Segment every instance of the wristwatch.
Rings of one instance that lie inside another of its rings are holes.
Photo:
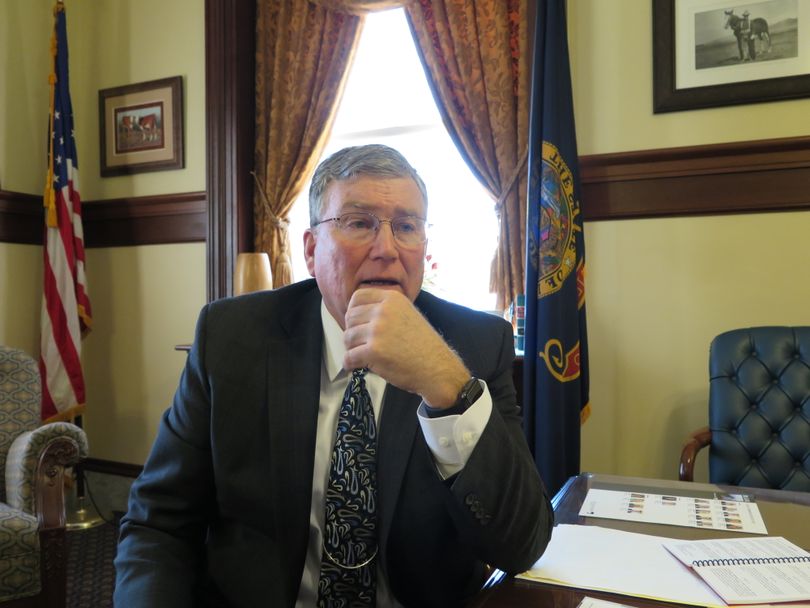
[[[472,404],[476,402],[483,392],[480,381],[476,377],[472,376],[465,384],[462,388],[456,400],[451,409],[460,409],[462,412],[467,410]]]

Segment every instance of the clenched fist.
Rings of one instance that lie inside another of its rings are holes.
[[[366,367],[400,389],[419,394],[430,407],[442,409],[453,405],[462,387],[470,377],[470,373],[456,353],[452,350],[407,297],[398,291],[376,288],[365,288],[354,291],[346,311],[344,341],[346,348],[344,368],[348,370]]]

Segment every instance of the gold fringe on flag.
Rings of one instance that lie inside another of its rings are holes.
[[[46,223],[48,227],[54,228],[58,226],[56,211],[55,194],[53,185],[54,181],[53,164],[53,140],[54,124],[55,90],[56,81],[55,62],[57,51],[56,24],[54,23],[50,46],[51,62],[51,72],[48,79],[50,89],[49,102],[49,138],[48,169],[46,175],[46,180],[43,204],[46,209]],[[54,20],[56,17],[57,12],[65,10],[62,1],[58,0],[54,8]]]

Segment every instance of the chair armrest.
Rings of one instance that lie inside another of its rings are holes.
[[[83,430],[74,424],[63,422],[53,422],[23,433],[14,440],[9,451],[6,462],[6,502],[13,508],[19,509],[38,517],[41,528],[64,527],[64,469],[75,464],[88,456],[87,438]]]
[[[694,481],[694,466],[697,453],[703,448],[711,443],[711,432],[708,425],[691,433],[683,446],[680,460],[679,471],[679,479],[682,481]]]

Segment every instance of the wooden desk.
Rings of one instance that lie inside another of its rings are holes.
[[[696,497],[713,497],[717,494],[743,493],[755,496],[769,535],[784,537],[805,549],[810,551],[810,493],[759,489],[675,481],[601,475],[585,473],[569,480],[552,501],[556,523],[593,525],[653,535],[684,539],[725,538],[750,535],[658,524],[645,524],[625,521],[580,517],[578,513],[589,488],[595,488]],[[482,592],[469,604],[470,608],[515,608],[529,606],[545,606],[557,608],[575,608],[585,595],[634,606],[644,607],[677,605],[634,597],[588,590],[581,590],[532,581],[508,578]]]

